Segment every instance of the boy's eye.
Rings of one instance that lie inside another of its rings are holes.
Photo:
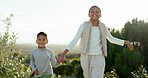
[[[46,39],[37,39],[40,41],[46,41]]]

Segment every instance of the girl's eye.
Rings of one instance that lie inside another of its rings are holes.
[[[91,13],[101,13],[98,11],[91,11]]]

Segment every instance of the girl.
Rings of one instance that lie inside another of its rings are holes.
[[[101,16],[101,11],[99,7],[97,6],[92,6],[89,10],[89,12],[88,16],[90,17],[90,20],[85,22],[80,26],[78,31],[77,32],[76,36],[74,38],[61,55],[58,59],[59,61],[63,61],[65,56],[67,52],[73,48],[80,38],[79,50],[81,53],[81,58],[80,56],[81,61],[81,65],[83,70],[83,74],[85,78],[103,78],[104,71],[105,67],[105,56],[107,56],[107,44],[106,39],[108,39],[108,41],[114,44],[121,45],[122,47],[125,43],[131,51],[132,49],[133,51],[133,46],[131,45],[129,41],[119,39],[112,36],[108,30],[104,23],[102,23],[99,19]]]

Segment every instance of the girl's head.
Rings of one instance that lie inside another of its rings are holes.
[[[91,20],[98,20],[101,16],[101,9],[97,6],[93,6],[89,9],[89,13],[88,16],[89,16]]]
[[[47,34],[43,32],[39,32],[37,35],[37,38],[36,43],[38,44],[38,48],[45,48],[45,45],[48,43]]]

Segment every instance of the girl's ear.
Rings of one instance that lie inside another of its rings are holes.
[[[90,14],[88,12],[88,17],[90,17]]]
[[[100,14],[100,18],[102,15],[103,14]]]

